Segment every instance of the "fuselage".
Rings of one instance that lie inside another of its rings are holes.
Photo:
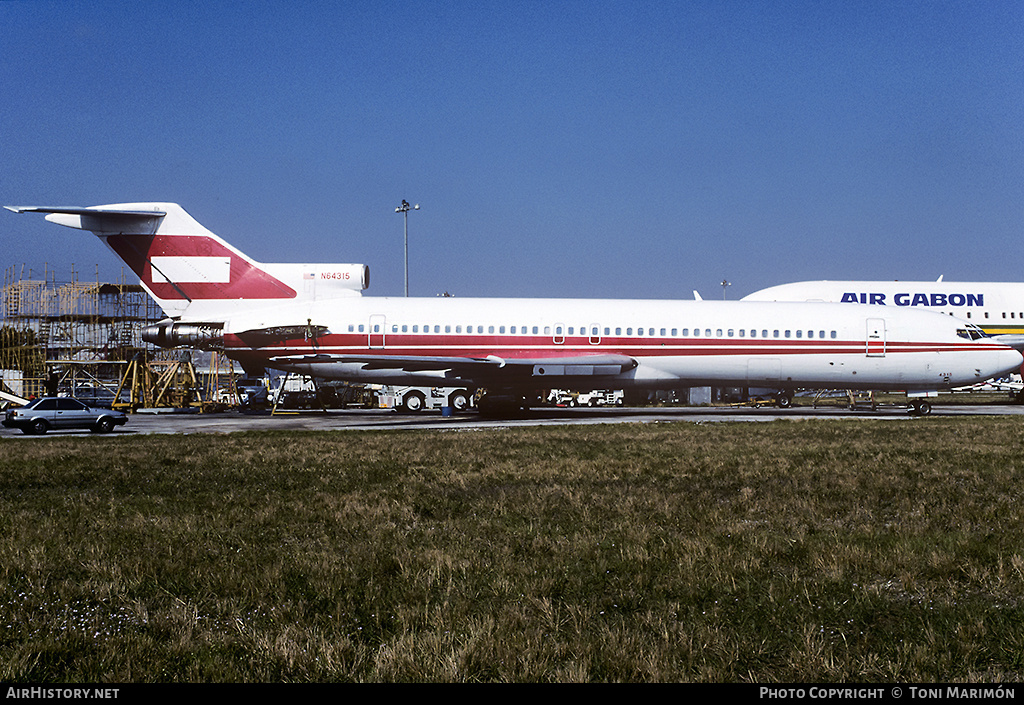
[[[479,382],[456,370],[414,370],[346,361],[346,356],[489,359],[502,361],[583,359],[589,356],[615,355],[634,359],[636,363],[601,382],[623,387],[672,388],[703,385],[869,389],[930,390],[973,384],[1020,367],[1020,353],[981,338],[980,333],[964,322],[929,312],[833,304],[631,300],[424,298],[360,297],[264,308],[226,320],[223,339],[227,354],[249,364],[360,382],[426,384]],[[308,324],[279,339],[256,341],[243,333],[296,324],[297,320]],[[535,367],[530,384],[544,384]]]
[[[822,280],[797,282],[770,287],[744,297],[744,301],[811,301],[866,304],[891,308],[915,308],[935,311],[966,320],[977,325],[989,336],[1004,335],[1024,335],[1024,283],[1010,282],[895,281],[861,281]]]

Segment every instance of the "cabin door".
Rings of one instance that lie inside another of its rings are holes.
[[[866,326],[866,355],[869,357],[884,357],[886,353],[886,329],[884,319],[873,318],[867,319]]]
[[[368,344],[371,349],[380,349],[385,347],[386,316],[382,314],[375,314],[370,316],[369,323]]]

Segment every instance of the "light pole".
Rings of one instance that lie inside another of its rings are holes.
[[[396,213],[403,213],[404,217],[404,248],[405,270],[405,296],[409,297],[408,256],[408,213],[410,209],[419,210],[419,203],[412,207],[404,198],[401,206],[395,209]]]

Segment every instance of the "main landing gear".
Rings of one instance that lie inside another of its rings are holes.
[[[926,399],[914,399],[910,401],[908,412],[911,416],[928,416],[931,412],[931,405]]]

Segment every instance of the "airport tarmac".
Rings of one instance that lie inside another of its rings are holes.
[[[763,422],[781,420],[854,419],[915,420],[903,406],[895,405],[872,410],[868,408],[854,410],[836,407],[794,407],[789,409],[740,407],[685,407],[539,408],[510,417],[486,418],[472,411],[446,417],[437,412],[405,414],[385,409],[352,409],[287,413],[244,413],[233,411],[214,413],[138,413],[130,415],[128,423],[109,435],[228,433],[247,431],[292,430],[311,431],[338,430],[447,430],[452,431],[546,425],[573,425],[631,423],[678,423]],[[1024,415],[1024,405],[961,405],[933,406],[931,417]],[[102,438],[106,436],[83,431],[53,431],[41,437],[29,436],[12,429],[0,429],[0,437],[41,438],[75,435]]]

